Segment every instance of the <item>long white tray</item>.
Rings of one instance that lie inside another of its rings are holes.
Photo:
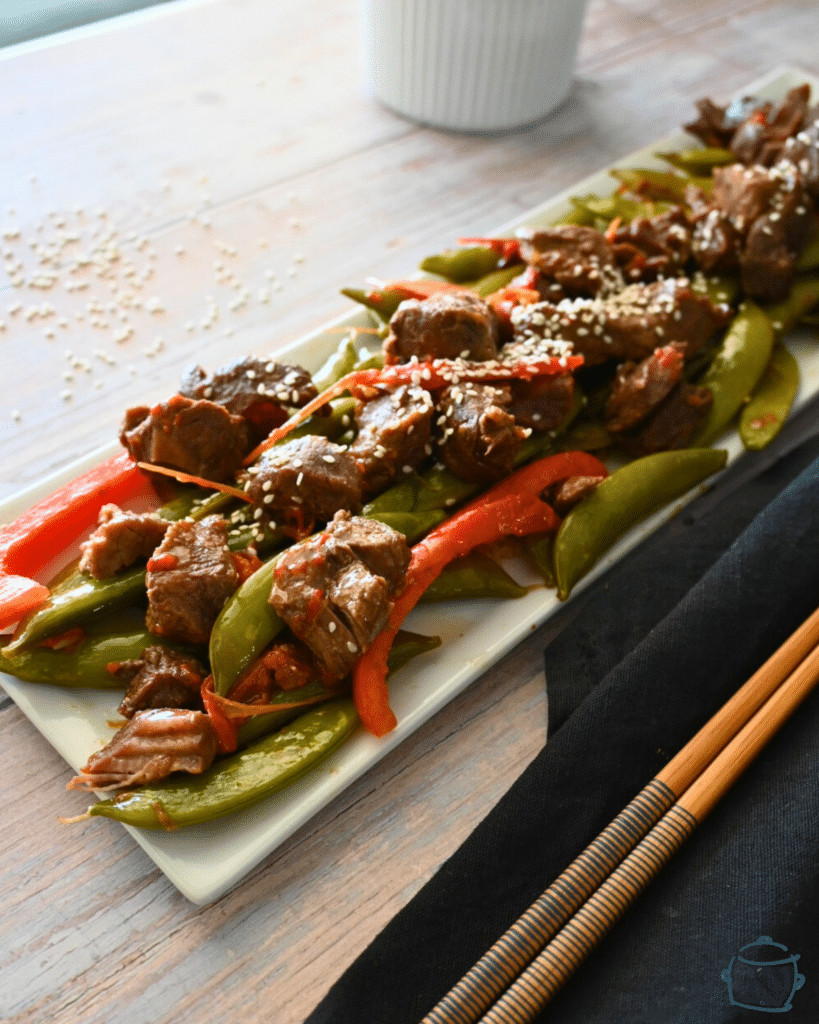
[[[128,829],[140,846],[187,898],[198,904],[210,903],[229,889],[312,816],[368,770],[560,607],[553,591],[539,589],[516,601],[459,602],[414,611],[407,628],[443,637],[440,649],[418,658],[396,676],[391,687],[391,702],[399,723],[395,731],[380,741],[360,730],[320,766],[284,792],[247,811],[214,822],[169,833]],[[112,734],[107,722],[116,716],[117,694],[87,690],[65,691],[55,687],[26,684],[0,673],[1,684],[23,712],[76,771]],[[42,497],[117,450],[114,443],[0,505],[0,521],[10,521]],[[570,194],[610,194],[614,183],[606,168],[498,231],[505,232],[520,225],[548,223],[566,211]],[[801,408],[819,389],[819,347],[806,335],[794,335],[787,342],[800,364],[802,380],[795,408]],[[575,589],[578,593],[679,509],[679,501],[631,531]],[[339,333],[324,329],[293,345],[284,355],[316,371],[339,345]],[[819,82],[800,72],[785,69],[749,85],[745,92],[773,99],[806,80],[819,95]],[[681,149],[692,141],[682,132],[676,132],[616,163],[619,167],[659,165],[652,155],[657,150]],[[738,437],[732,432],[721,441],[732,463],[743,451]],[[365,326],[368,314],[357,311],[329,326]],[[82,842],[81,829],[65,832],[65,843]],[[109,822],[97,821],[84,827],[118,827]]]

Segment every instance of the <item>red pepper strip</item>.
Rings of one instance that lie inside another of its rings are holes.
[[[210,718],[217,737],[219,753],[229,753],[236,750],[238,743],[238,730],[236,724],[225,715],[218,702],[214,689],[213,675],[210,675],[203,681],[200,692],[205,711]]]
[[[150,484],[127,454],[123,452],[95,467],[39,502],[0,532],[0,629],[10,625],[43,602],[49,595],[49,590],[29,577],[66,548],[71,542],[96,523],[100,507],[107,503],[121,504],[137,496],[152,492]]]
[[[212,489],[232,496],[248,502],[253,502],[247,493],[240,489],[227,484],[211,481],[202,477],[171,468],[144,462],[138,462],[138,467],[143,470],[171,477],[182,483],[188,483],[197,485],[206,489]]]
[[[379,283],[378,290],[402,294],[407,298],[412,298],[423,300],[441,292],[470,292],[471,290],[468,286],[456,284],[446,281],[424,278],[415,280],[397,280]]]
[[[462,246],[475,245],[491,248],[497,253],[504,264],[509,265],[522,259],[518,239],[512,238],[470,237],[464,237],[457,240],[458,244]]]
[[[239,579],[239,585],[243,583],[260,568],[263,563],[255,554],[248,550],[231,553],[231,559],[237,572]]]
[[[583,357],[578,355],[559,358],[537,359],[508,364],[493,360],[482,362],[451,361],[442,359],[432,359],[404,364],[393,364],[380,369],[371,369],[355,371],[345,376],[306,405],[254,449],[244,460],[244,466],[253,464],[262,453],[287,436],[293,429],[328,402],[348,391],[352,393],[381,386],[392,390],[403,384],[415,384],[428,390],[439,389],[457,381],[462,382],[502,381],[511,379],[530,380],[534,378],[563,374],[577,369],[583,362]]]
[[[611,222],[605,232],[605,239],[611,244],[613,244],[623,218],[617,215]]]
[[[403,622],[427,588],[450,561],[480,545],[489,544],[509,535],[522,536],[532,533],[554,531],[561,521],[551,507],[538,497],[545,488],[558,481],[577,475],[607,475],[607,468],[595,457],[583,452],[567,452],[546,457],[514,473],[433,530],[413,548],[405,587],[394,603],[388,624],[357,663],[353,676],[353,695],[357,710],[366,728],[376,736],[384,735],[395,727],[396,719],[388,704],[387,657],[395,636]]]

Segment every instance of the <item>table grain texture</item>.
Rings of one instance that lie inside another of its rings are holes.
[[[211,369],[245,352],[272,353],[350,307],[338,289],[361,284],[370,275],[403,276],[461,234],[483,234],[687,120],[701,95],[722,98],[783,63],[818,74],[819,7],[811,0],[591,0],[572,95],[552,117],[524,131],[499,135],[451,135],[410,124],[374,103],[361,85],[356,5],[348,0],[182,0],[149,11],[0,52],[0,119],[2,139],[0,347],[4,384],[0,398],[0,497],[6,497],[115,438],[125,406],[159,400],[174,390],[181,370],[195,360]],[[0,1019],[18,1024],[136,1024],[175,1021],[299,1024],[351,961],[435,871],[533,758],[546,739],[546,700],[541,654],[552,625],[540,630],[290,839],[229,894],[207,908],[194,907],[183,898],[119,826],[106,820],[60,827],[57,816],[80,813],[88,799],[64,789],[72,771],[0,691],[0,783],[3,793],[0,839]]]

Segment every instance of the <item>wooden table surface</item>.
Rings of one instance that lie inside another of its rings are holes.
[[[416,126],[375,105],[362,86],[355,5],[341,0],[182,0],[136,16],[0,52],[0,110],[3,158],[0,241],[7,273],[0,281],[4,388],[0,401],[0,497],[6,497],[114,438],[125,406],[166,397],[191,361],[213,368],[244,352],[273,352],[349,307],[338,290],[374,275],[401,276],[460,235],[484,233],[687,120],[699,96],[724,97],[778,64],[818,73],[819,10],[813,0],[591,0],[573,94],[559,110],[535,128],[498,136],[453,135]],[[545,740],[546,698],[541,655],[548,631],[542,629],[290,839],[229,894],[207,908],[190,905],[116,823],[58,826],[57,816],[81,812],[88,799],[63,789],[72,772],[6,696],[0,696],[0,779],[3,790],[0,1018],[10,1021],[103,1024],[177,1020],[299,1023],[349,963],[424,883],[538,751]]]

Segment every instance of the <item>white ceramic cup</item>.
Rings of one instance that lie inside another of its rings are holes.
[[[529,125],[546,116],[567,97],[571,87],[586,0],[361,0],[364,62],[371,89],[377,100],[405,117],[431,126],[462,131],[497,131]]]

